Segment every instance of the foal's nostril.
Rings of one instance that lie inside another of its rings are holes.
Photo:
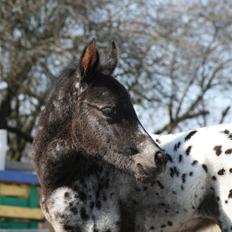
[[[144,169],[142,164],[141,163],[137,163],[137,167],[139,171],[143,171]]]
[[[158,150],[155,154],[154,160],[157,166],[163,166],[166,162],[166,157],[159,151]]]

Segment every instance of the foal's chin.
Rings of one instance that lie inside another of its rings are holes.
[[[138,181],[145,184],[150,183],[155,183],[159,178],[162,175],[163,171],[163,170],[156,169],[155,171],[154,169],[153,173],[152,171],[150,175],[140,175],[137,179],[136,177],[137,181]]]
[[[135,176],[137,181],[143,183],[152,183],[156,182],[159,177],[164,173],[165,169],[165,165],[159,166],[146,166],[140,163],[137,163],[135,166],[135,171],[136,175]]]
[[[154,152],[154,154],[147,154],[139,153],[133,156],[135,175],[137,181],[144,183],[150,183],[154,182],[164,173],[167,161],[167,156],[160,151],[156,151],[158,152]]]

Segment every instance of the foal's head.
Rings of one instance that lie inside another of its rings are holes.
[[[151,138],[144,129],[138,119],[132,105],[130,97],[126,89],[112,76],[118,62],[118,50],[116,45],[113,41],[110,55],[107,61],[102,66],[99,56],[95,41],[92,41],[85,49],[82,54],[77,72],[75,72],[75,82],[74,84],[76,93],[73,102],[73,112],[71,128],[72,128],[72,137],[75,145],[89,154],[102,157],[110,163],[122,169],[130,169],[129,165],[129,160],[133,160],[134,164],[133,169],[135,176],[142,181],[155,177],[161,172],[166,162],[166,156],[162,154],[159,147]],[[132,172],[130,170],[125,171]]]

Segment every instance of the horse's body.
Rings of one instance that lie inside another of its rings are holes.
[[[146,198],[145,204],[149,207],[139,207],[145,210],[137,214],[137,223],[143,226],[137,231],[179,232],[184,231],[193,232],[200,228],[207,226],[213,223],[217,223],[223,232],[227,232],[232,231],[232,124],[229,125],[221,125],[198,129],[193,131],[170,135],[154,135],[153,137],[169,155],[169,161],[166,168],[166,172],[162,174],[159,185],[155,184],[150,188],[148,184],[146,191],[143,191],[144,185],[139,188],[143,194],[140,199]]]
[[[130,100],[129,94],[123,86],[111,76],[117,62],[117,48],[113,42],[111,54],[107,64],[101,65],[99,61],[99,57],[95,41],[88,45],[82,54],[79,65],[76,61],[64,71],[44,110],[41,114],[37,131],[33,145],[33,152],[35,167],[42,187],[41,207],[47,219],[53,226],[57,232],[71,231],[76,232],[96,232],[133,231],[134,226],[133,215],[131,215],[131,221],[124,217],[130,209],[131,202],[130,193],[137,181],[147,182],[155,180],[161,173],[167,161],[167,156],[162,153],[159,147],[151,138],[143,128],[138,120]]]

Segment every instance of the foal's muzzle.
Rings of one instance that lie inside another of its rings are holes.
[[[139,181],[144,183],[157,181],[157,179],[164,170],[166,166],[168,159],[167,155],[159,149],[153,147],[153,152],[149,152],[141,153],[134,155],[133,158],[135,162],[135,167],[136,177]]]

